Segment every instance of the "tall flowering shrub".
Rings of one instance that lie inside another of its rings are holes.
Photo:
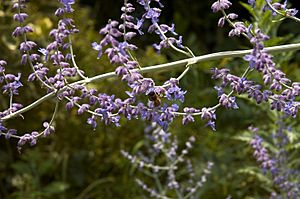
[[[45,46],[41,46],[30,40],[30,34],[35,31],[27,21],[28,16],[26,12],[29,8],[26,0],[12,1],[12,7],[15,13],[13,18],[16,23],[12,36],[20,40],[19,49],[21,56],[20,65],[30,68],[31,72],[26,78],[19,72],[12,74],[6,72],[10,60],[0,60],[0,81],[3,95],[7,96],[8,106],[0,112],[0,134],[3,139],[16,139],[19,152],[25,144],[35,145],[40,138],[48,136],[56,130],[54,123],[59,109],[64,106],[66,110],[75,109],[78,115],[89,115],[86,123],[95,129],[101,121],[106,125],[120,126],[123,120],[129,120],[136,119],[153,123],[156,128],[150,136],[154,153],[161,154],[169,160],[168,166],[158,166],[143,156],[139,159],[125,151],[121,153],[136,166],[153,169],[154,174],[160,170],[167,171],[167,185],[165,189],[148,187],[143,181],[137,180],[138,185],[151,195],[157,198],[168,198],[168,189],[174,190],[178,198],[189,198],[205,181],[206,176],[210,171],[212,164],[209,162],[201,180],[195,180],[193,186],[181,187],[176,178],[177,163],[184,162],[191,168],[190,163],[182,157],[192,148],[192,138],[186,142],[186,147],[179,156],[176,138],[171,135],[169,127],[176,118],[181,118],[183,126],[194,121],[197,116],[201,119],[215,132],[218,123],[216,109],[239,109],[237,97],[245,95],[259,105],[269,105],[270,110],[275,110],[290,118],[296,118],[300,104],[298,98],[300,91],[300,82],[292,81],[275,63],[272,54],[285,51],[294,51],[300,49],[300,44],[290,44],[278,46],[265,47],[265,43],[271,38],[255,23],[243,22],[238,20],[238,14],[227,12],[233,4],[227,0],[220,0],[212,2],[211,11],[222,15],[216,24],[221,27],[226,25],[230,26],[229,37],[245,37],[254,48],[250,50],[221,52],[199,56],[184,44],[184,38],[176,30],[176,24],[164,24],[160,22],[160,17],[166,5],[160,0],[140,0],[134,1],[124,0],[120,18],[109,20],[106,26],[99,30],[99,41],[91,41],[90,50],[95,50],[98,54],[95,60],[107,57],[113,68],[112,72],[101,74],[88,74],[76,63],[76,53],[73,49],[73,36],[80,31],[72,18],[72,14],[77,13],[73,8],[76,0],[59,0],[60,6],[53,14],[58,18],[58,25],[49,32],[50,42]],[[180,82],[198,62],[221,59],[226,57],[243,57],[246,66],[242,74],[233,74],[229,68],[221,68],[217,66],[211,69],[212,77],[217,83],[216,90],[218,103],[207,107],[184,107],[185,95],[188,91],[181,88]],[[159,53],[169,50],[173,51],[186,57],[186,59],[159,65],[144,67],[135,56],[138,47],[133,41],[148,34],[156,35],[157,41],[152,47]],[[40,128],[31,130],[31,132],[19,132],[6,122],[18,117],[50,99],[53,104],[53,113],[48,121],[40,121]],[[266,0],[262,8],[264,12],[270,12],[278,20],[289,19],[299,22],[296,9],[288,7],[287,1],[283,3]],[[89,84],[106,79],[111,77],[117,77],[127,85],[126,97],[121,98],[118,93],[111,95],[90,87]],[[29,104],[19,104],[19,89],[25,89],[36,81],[45,92],[44,96]],[[276,163],[270,159],[262,145],[259,137],[255,136],[250,144],[255,150],[255,156],[264,168],[274,170]],[[183,67],[181,74],[166,80],[160,85],[152,78],[147,77],[143,74],[161,70],[171,70],[179,65]],[[253,9],[261,9],[256,6],[264,1],[247,1]],[[298,197],[292,184],[288,188],[290,197]]]

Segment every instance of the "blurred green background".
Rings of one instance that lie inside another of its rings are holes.
[[[25,146],[20,155],[16,149],[16,142],[0,138],[0,198],[41,199],[55,198],[64,199],[74,198],[79,199],[110,198],[108,199],[149,198],[135,183],[134,178],[140,175],[120,153],[121,149],[135,153],[144,139],[144,130],[149,124],[140,120],[122,121],[122,127],[107,126],[100,124],[95,131],[86,125],[87,115],[77,117],[76,110],[67,113],[62,104],[55,124],[57,131],[47,139],[40,139],[36,147]],[[170,130],[183,144],[189,136],[194,135],[197,140],[190,157],[199,169],[209,160],[215,163],[212,174],[200,192],[201,197],[210,199],[225,198],[230,195],[234,198],[267,198],[270,192],[270,187],[259,174],[244,169],[257,166],[248,143],[237,139],[237,135],[243,135],[248,126],[253,124],[266,130],[266,135],[271,131],[275,113],[268,111],[268,105],[258,106],[244,97],[237,99],[240,109],[233,111],[217,110],[217,131],[212,133],[199,118],[195,123],[183,127],[179,118],[172,124]],[[212,13],[210,7],[213,1],[186,0],[168,0],[163,2],[165,6],[163,10],[161,21],[168,24],[175,23],[177,32],[183,36],[184,44],[190,47],[196,55],[205,54],[218,51],[251,48],[249,42],[243,38],[231,38],[227,36],[229,28],[218,28],[217,23],[220,13]],[[75,11],[73,17],[80,32],[74,39],[74,48],[78,64],[90,76],[114,70],[106,58],[97,61],[97,52],[92,51],[90,44],[101,39],[97,31],[107,23],[108,19],[119,19],[122,1],[103,1],[82,0],[74,5]],[[188,91],[184,105],[199,107],[216,105],[216,93],[213,88],[218,83],[211,80],[210,67],[229,67],[234,74],[242,74],[247,65],[242,59],[224,59],[213,62],[197,64],[181,82],[182,88]],[[0,58],[7,60],[9,64],[8,71],[22,71],[24,80],[30,69],[20,65],[20,54],[17,49],[19,41],[9,36],[16,25],[12,20],[12,12],[9,0],[1,0],[0,5]],[[58,5],[57,1],[40,0],[30,2],[28,6],[29,22],[36,30],[29,37],[40,45],[45,47],[49,41],[48,32],[56,26],[57,19],[52,15]],[[299,42],[299,24],[287,20],[282,23],[269,23],[270,14],[252,13],[259,19],[258,23],[273,39],[266,45],[274,45],[295,42]],[[143,67],[179,59],[183,56],[167,50],[158,55],[150,45],[158,38],[152,35],[134,40],[140,49],[135,53]],[[8,123],[23,133],[42,128],[42,122],[50,119],[54,104],[51,100],[24,114],[25,120],[18,118]],[[274,57],[278,64],[295,82],[300,80],[299,53],[287,53]],[[40,90],[39,84],[27,84],[29,91],[24,87],[16,101],[28,105],[46,92]],[[109,79],[103,82],[91,84],[101,92],[121,94],[127,87],[117,79]],[[240,14],[241,20],[253,20],[240,1],[232,1],[234,5],[230,11]],[[178,69],[165,73],[146,74],[160,83],[171,77],[175,77],[182,71]],[[0,104],[2,109],[7,106],[7,99],[0,96]],[[289,1],[296,6],[296,2]]]

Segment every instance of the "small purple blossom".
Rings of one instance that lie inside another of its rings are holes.
[[[229,32],[229,36],[231,37],[236,36],[240,36],[242,34],[247,32],[247,28],[245,26],[243,22],[235,22],[234,25],[234,29],[233,29]]]
[[[233,4],[228,0],[219,0],[215,2],[214,2],[211,7],[211,9],[214,11],[212,12],[216,12],[227,9]]]
[[[94,130],[95,130],[97,126],[96,117],[91,117],[87,119],[87,124],[91,125]]]
[[[222,94],[220,97],[219,102],[221,105],[228,109],[232,108],[233,109],[238,109],[238,106],[236,102],[235,101],[235,97],[229,97],[225,94]]]
[[[255,7],[256,1],[257,0],[248,0],[248,4],[249,4],[253,7]]]
[[[55,13],[56,16],[60,16],[66,13],[70,13],[74,11],[74,9],[70,6],[73,5],[75,2],[75,0],[59,0],[59,2],[65,7],[61,8],[58,8]]]
[[[179,81],[177,79],[173,78],[170,79],[170,80],[165,83],[165,85],[169,85],[166,90],[166,98],[169,100],[178,100],[182,102],[184,102],[184,96],[186,92],[186,91],[181,90],[180,86],[179,88],[178,85]]]
[[[2,90],[3,94],[12,95],[18,95],[19,93],[19,88],[23,86],[23,85],[20,80],[21,76],[21,73],[17,73],[19,74],[16,76],[12,74],[6,74],[1,78],[0,76],[0,83],[5,80],[5,82],[6,84],[2,86]]]
[[[205,108],[202,108],[201,113],[201,118],[202,120],[206,120],[207,122],[206,126],[207,126],[211,127],[214,131],[216,130],[215,127],[215,122],[216,118],[215,109],[207,108],[203,107]]]
[[[16,135],[17,131],[18,130],[13,129],[9,129],[6,134],[5,137],[6,139],[10,139],[12,135]]]
[[[46,137],[50,135],[51,133],[55,132],[55,130],[54,126],[50,125],[48,122],[44,122],[43,125],[43,127],[46,129],[43,131],[43,135]]]
[[[198,113],[201,111],[194,108],[189,108],[187,107],[183,109],[184,113],[187,113],[187,115],[183,116],[182,123],[184,125],[185,125],[190,122],[194,122],[195,121],[193,115],[192,117],[192,113]]]
[[[26,13],[17,13],[19,14],[14,14],[13,19],[18,22],[23,23],[26,19],[28,16]]]

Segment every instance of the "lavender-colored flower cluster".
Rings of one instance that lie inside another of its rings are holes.
[[[174,49],[178,49],[174,45],[178,46],[180,48],[185,48],[182,44],[182,35],[177,38],[174,37],[179,35],[175,32],[175,23],[170,26],[166,24],[159,24],[159,18],[161,14],[161,9],[159,9],[164,7],[160,1],[161,0],[138,0],[138,3],[143,6],[145,12],[142,16],[138,21],[138,28],[142,28],[143,24],[147,18],[149,21],[150,19],[152,24],[148,27],[148,32],[151,33],[153,32],[159,36],[161,40],[159,44],[153,44],[153,47],[159,52],[164,48],[172,47]],[[158,3],[158,7],[151,7],[151,2],[155,2]],[[169,33],[173,36],[172,37],[168,37],[165,35]]]
[[[143,173],[152,173],[154,183],[151,187],[141,180],[137,178],[136,181],[139,186],[146,192],[147,192],[152,196],[158,198],[170,198],[172,191],[176,193],[179,198],[187,198],[193,196],[203,186],[206,181],[208,176],[211,172],[213,164],[212,162],[208,162],[201,176],[198,176],[195,172],[191,161],[187,156],[190,150],[192,150],[195,140],[193,136],[189,138],[189,140],[185,142],[185,146],[180,151],[176,137],[165,131],[160,127],[153,123],[151,127],[150,125],[145,131],[147,140],[145,142],[152,147],[147,147],[148,153],[140,153],[137,155],[132,155],[125,151],[122,151],[122,155],[131,162],[132,165],[139,168]],[[182,180],[177,179],[178,173],[186,173],[187,177]],[[166,162],[162,162],[159,160],[166,160]],[[164,192],[160,191],[163,187]],[[163,177],[165,173],[167,177]]]
[[[264,140],[258,135],[254,135],[250,144],[254,150],[254,156],[258,163],[259,162],[263,170],[264,174],[270,173],[272,180],[273,184],[278,190],[271,193],[270,198],[274,199],[287,198],[295,199],[300,197],[299,171],[299,170],[291,168],[290,163],[289,157],[291,150],[288,150],[288,146],[290,142],[290,140],[287,135],[287,134],[292,128],[287,126],[281,117],[277,123],[277,128],[276,132],[272,135],[274,142],[275,152],[269,153],[263,145]]]
[[[262,144],[263,140],[260,136],[256,135],[255,135],[252,140],[250,144],[254,150],[254,156],[261,165],[261,167],[265,170],[270,170],[271,172],[275,172],[276,168],[275,167],[275,160],[271,159],[269,154],[268,154],[267,150]]]
[[[28,81],[38,80],[41,84],[47,88],[48,92],[57,91],[64,86],[64,74],[68,73],[72,73],[68,63],[64,61],[64,57],[58,49],[61,48],[67,48],[67,44],[64,44],[64,39],[70,34],[77,31],[72,24],[72,20],[68,19],[64,19],[59,22],[59,29],[51,31],[50,36],[55,37],[55,41],[48,45],[47,49],[38,50],[45,55],[45,60],[48,61],[49,56],[55,66],[59,65],[60,69],[57,70],[57,74],[53,77],[48,77],[46,76],[50,68],[44,65],[40,55],[33,52],[37,44],[33,41],[29,41],[27,35],[33,31],[33,28],[28,25],[24,25],[25,21],[28,16],[24,11],[26,7],[26,1],[21,0],[13,4],[13,8],[18,12],[14,16],[14,20],[20,24],[20,26],[16,27],[11,36],[20,37],[23,41],[20,45],[19,49],[22,54],[22,58],[21,63],[25,65],[28,63],[32,69],[32,73],[28,77]],[[20,73],[16,76],[9,74],[5,74],[4,66],[7,62],[1,61],[1,71],[4,76],[0,79],[7,83],[3,88],[4,94],[9,92],[10,98],[10,108],[1,113],[1,118],[8,116],[19,110],[23,107],[21,104],[13,103],[13,95],[18,95],[18,88],[22,86],[20,79],[21,74]],[[7,139],[11,138],[11,137],[19,139],[18,144],[19,149],[28,142],[32,145],[36,144],[38,137],[48,135],[55,130],[52,124],[54,117],[53,115],[50,123],[44,122],[44,129],[41,133],[34,131],[30,133],[26,133],[22,136],[16,135],[18,133],[14,128],[6,131],[6,127],[2,126],[1,134],[5,134]],[[57,16],[67,12],[72,12],[71,5],[73,1],[60,1],[65,8],[59,8],[56,13]],[[68,30],[67,26],[72,26],[73,29]],[[54,54],[50,54],[53,50]]]
[[[3,60],[0,60],[0,78],[1,90],[4,95],[8,95],[9,97],[9,108],[1,112],[0,113],[0,118],[8,115],[18,110],[23,107],[23,105],[18,103],[14,103],[13,100],[14,95],[18,95],[19,93],[18,91],[21,86],[22,88],[22,83],[20,82],[20,78],[21,74],[20,73],[16,76],[12,74],[6,73],[5,68],[7,64],[7,62]],[[14,129],[7,129],[2,122],[1,120],[0,122],[0,136],[5,134],[6,139],[11,139],[9,138],[13,136],[18,132]]]
[[[292,17],[296,15],[298,12],[298,10],[294,8],[292,8],[288,9],[287,6],[288,2],[289,1],[285,0],[283,4],[278,2],[273,3],[273,1],[266,1],[266,6],[265,4],[264,10],[271,10],[273,15],[275,16],[278,15],[288,16]]]
[[[21,73],[17,73],[19,74],[17,76],[12,74],[6,74],[5,71],[5,66],[7,65],[6,61],[2,60],[0,60],[0,83],[5,85],[2,86],[2,93],[11,97],[13,97],[13,95],[17,95],[19,94],[18,89],[23,86],[21,82],[20,83]]]
[[[230,85],[231,89],[239,94],[243,93],[247,93],[249,98],[255,99],[258,104],[264,101],[266,102],[271,101],[271,110],[283,111],[287,114],[296,117],[299,107],[299,102],[295,100],[298,95],[299,97],[299,83],[297,82],[292,83],[281,70],[277,69],[275,64],[272,59],[273,58],[264,48],[264,42],[270,38],[267,35],[263,34],[260,29],[256,29],[253,31],[253,26],[246,27],[242,22],[232,22],[231,20],[237,17],[235,13],[226,14],[224,10],[229,8],[230,4],[228,2],[216,1],[212,7],[213,11],[222,11],[224,16],[219,19],[219,26],[223,26],[226,19],[233,28],[230,32],[228,36],[239,36],[242,34],[247,38],[248,38],[253,45],[253,51],[248,55],[244,56],[244,60],[249,62],[249,67],[243,75],[242,77],[238,77],[229,73],[229,69],[213,69],[214,73],[213,78],[218,79],[222,79],[222,83],[219,92],[223,92],[224,86]],[[263,84],[269,88],[264,90],[264,87],[252,81],[247,80],[246,75],[254,70],[254,69],[263,75]],[[254,1],[249,1],[250,5],[254,5]],[[238,107],[234,105],[235,108]]]

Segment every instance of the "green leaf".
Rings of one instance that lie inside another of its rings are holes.
[[[253,9],[249,4],[241,2],[239,2],[253,17],[255,17],[255,13]]]
[[[44,188],[44,192],[48,195],[50,196],[56,194],[61,193],[68,189],[69,185],[67,183],[63,182],[55,181],[57,182],[53,182],[48,185]]]
[[[254,177],[260,182],[264,185],[263,186],[262,188],[263,188],[268,191],[271,192],[272,190],[272,180],[268,178],[268,177],[264,175],[259,171],[257,167],[245,167],[247,168],[239,169],[238,168],[237,173],[240,174],[245,174],[250,175]]]
[[[233,139],[245,142],[250,143],[251,139],[252,139],[253,133],[252,133],[249,131],[244,131],[240,134],[232,137],[232,139]]]

